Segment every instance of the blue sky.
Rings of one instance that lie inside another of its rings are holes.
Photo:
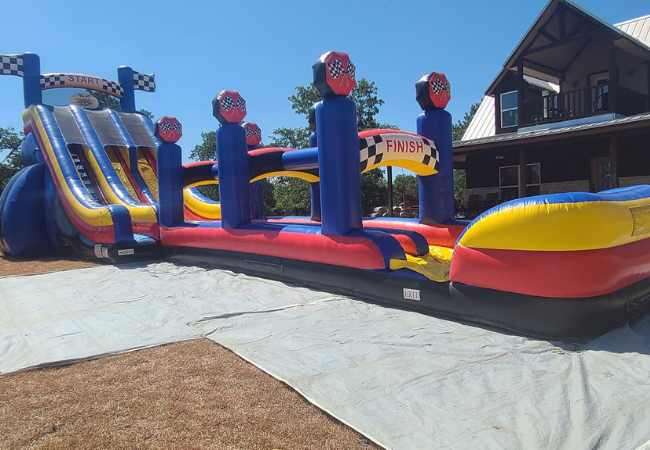
[[[303,126],[303,120],[292,111],[287,98],[296,86],[311,82],[311,64],[326,50],[346,50],[357,67],[357,74],[375,81],[385,102],[380,115],[381,120],[399,125],[402,129],[413,129],[419,109],[414,99],[414,82],[422,74],[432,70],[445,72],[452,83],[453,98],[448,109],[459,119],[472,103],[479,101],[486,87],[497,74],[505,59],[545,5],[547,0],[449,1],[417,1],[407,2],[335,0],[324,2],[286,1],[96,1],[51,1],[7,0],[1,8],[3,18],[0,30],[0,53],[31,51],[41,55],[42,72],[81,72],[116,80],[116,66],[127,63],[140,72],[156,72],[158,89],[156,93],[137,93],[137,105],[160,115],[175,115],[184,125],[184,136],[181,142],[186,155],[200,139],[200,132],[213,129],[218,125],[211,114],[211,99],[221,88],[238,89],[247,100],[248,120],[258,122],[266,137],[277,127]],[[612,23],[650,13],[648,0],[577,0],[579,4],[597,16]],[[21,127],[22,85],[17,77],[0,77],[0,126]]]

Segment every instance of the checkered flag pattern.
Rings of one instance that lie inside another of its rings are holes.
[[[155,81],[155,74],[142,74],[134,71],[133,74],[134,86],[134,90],[138,90],[150,92],[154,92],[156,88]]]
[[[329,74],[332,79],[337,79],[343,74],[348,74],[351,78],[355,78],[355,68],[354,64],[350,63],[344,69],[342,61],[338,59],[335,59],[329,63],[328,63],[327,67]]]
[[[261,139],[261,130],[258,126],[254,125],[250,125],[250,127],[248,123],[245,127],[245,134],[247,138],[257,138]]]
[[[342,63],[339,59],[335,59],[327,65],[328,67],[329,74],[331,78],[336,79],[340,77],[343,72],[343,67]]]
[[[448,82],[445,78],[433,76],[430,81],[431,90],[434,95],[444,93],[450,93],[450,87]]]
[[[107,93],[111,94],[111,95],[120,97],[124,94],[123,89],[117,82],[108,80],[102,79],[102,90]]]
[[[239,96],[235,99],[229,95],[224,95],[220,101],[221,107],[224,112],[230,111],[232,109],[241,109],[245,110],[245,101],[243,97]]]
[[[8,56],[0,56],[0,75],[5,75],[24,76],[24,68],[23,59],[21,55]]]
[[[388,135],[383,135],[380,134],[360,139],[360,169],[362,173],[369,167],[375,167],[383,161],[387,146],[384,144]],[[423,154],[420,162],[424,165],[429,166],[433,168],[439,157],[438,151],[433,142],[426,138],[421,136],[401,135],[406,136],[410,139],[420,140],[422,143]],[[398,136],[394,132],[393,136]]]
[[[41,89],[49,89],[61,87],[65,86],[65,75],[58,73],[51,74],[41,75],[40,79],[40,83]]]

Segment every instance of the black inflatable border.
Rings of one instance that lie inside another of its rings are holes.
[[[361,299],[370,302],[412,310],[440,317],[489,327],[519,335],[547,339],[567,339],[597,336],[638,317],[650,308],[650,278],[610,294],[598,297],[570,299],[542,298],[498,291],[455,283],[438,283],[407,277],[399,277],[386,272],[361,270],[245,253],[182,247],[165,247],[165,254],[180,263],[228,269],[237,272],[277,280]],[[420,301],[404,300],[404,288],[419,290]]]

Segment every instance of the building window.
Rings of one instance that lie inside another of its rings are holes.
[[[519,169],[519,165],[511,165],[499,167],[499,197],[500,201],[505,201],[518,198],[519,178],[520,174]],[[529,163],[527,166],[527,182],[526,193],[528,196],[533,195],[537,195],[540,193],[541,179],[541,163]]]
[[[509,92],[501,93],[500,96],[501,122],[501,128],[517,127],[518,123],[518,91],[511,91]]]

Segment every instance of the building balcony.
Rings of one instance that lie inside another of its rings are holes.
[[[616,88],[606,84],[587,88],[544,95],[529,96],[520,103],[519,128],[549,123],[559,122],[611,113],[625,115],[632,115],[644,112],[650,111],[650,104],[648,96],[620,86]]]

